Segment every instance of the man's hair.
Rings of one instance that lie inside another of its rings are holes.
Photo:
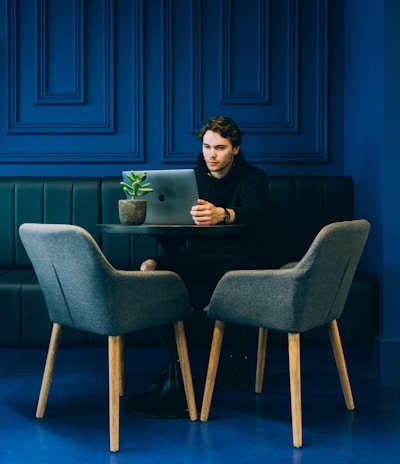
[[[210,131],[218,133],[222,137],[228,139],[232,144],[233,148],[241,145],[241,141],[242,135],[239,128],[234,121],[230,118],[226,116],[219,116],[208,119],[204,125],[197,133],[198,138],[202,141],[205,133],[210,130]]]

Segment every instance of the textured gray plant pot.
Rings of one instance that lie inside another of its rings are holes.
[[[131,200],[125,199],[123,200],[119,200],[118,206],[119,212],[119,216],[121,223],[126,224],[134,225],[138,225],[142,224],[145,220],[146,216],[147,204],[147,200]]]

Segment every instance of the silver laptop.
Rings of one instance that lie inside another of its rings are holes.
[[[147,211],[145,224],[152,224],[156,225],[165,224],[171,225],[180,224],[195,224],[190,214],[190,210],[193,205],[197,203],[199,197],[194,169],[173,169],[171,170],[145,170],[147,177],[145,182],[149,182],[154,190],[142,198],[147,200]],[[123,181],[128,183],[127,174],[131,171],[122,171]]]

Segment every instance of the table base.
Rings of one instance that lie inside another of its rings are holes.
[[[171,325],[167,326],[169,335],[168,339],[169,345],[169,361],[166,367],[165,379],[160,389],[156,390],[152,390],[134,395],[127,400],[127,406],[130,411],[137,414],[149,417],[168,418],[187,418],[189,415],[184,387],[181,373],[180,364],[176,356],[176,348]]]
[[[161,391],[155,392],[151,391],[135,395],[128,399],[127,404],[128,409],[133,413],[146,417],[172,419],[189,418],[188,408],[185,395],[181,393],[170,390],[165,392]]]
[[[189,418],[187,402],[180,370],[179,362],[175,361],[168,364],[166,378],[163,386],[158,390],[150,391],[139,393],[128,398],[126,404],[129,411],[135,414],[151,418],[179,419],[184,418]],[[201,407],[202,396],[195,394],[197,408]],[[213,399],[210,409],[210,411],[215,410],[215,403]]]

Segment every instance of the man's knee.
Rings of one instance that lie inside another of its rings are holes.
[[[149,259],[144,261],[143,261],[140,266],[140,271],[151,271],[155,270],[157,266],[157,262],[153,259]]]

